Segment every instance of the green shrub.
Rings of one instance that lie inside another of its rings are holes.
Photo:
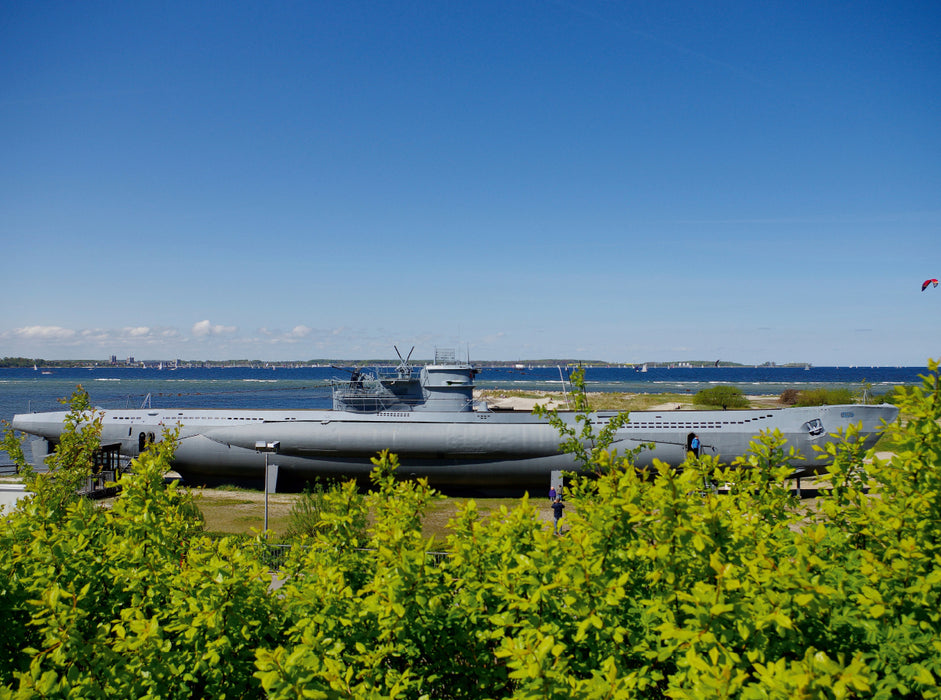
[[[314,537],[321,531],[331,528],[341,528],[349,542],[365,542],[367,518],[363,510],[362,497],[357,490],[355,482],[337,483],[331,484],[326,487],[318,480],[312,488],[308,485],[300,497],[295,502],[289,514],[287,537],[294,540]]]
[[[901,386],[896,386],[881,394],[874,394],[872,397],[872,403],[889,403],[895,405],[899,405],[904,399],[906,388]]]
[[[169,433],[134,460],[131,473],[120,476],[121,491],[111,508],[96,507],[83,498],[64,498],[64,479],[33,479],[34,495],[23,500],[19,509],[0,520],[0,574],[0,697],[256,697],[260,690],[253,663],[257,646],[271,644],[280,619],[277,600],[268,595],[270,576],[248,551],[226,539],[214,541],[199,536],[202,524],[188,492],[163,482],[175,444],[175,434]],[[61,474],[70,468],[63,460],[74,454],[76,469],[84,469],[84,457],[97,443],[97,433],[70,419],[61,449],[52,460]],[[7,431],[7,442],[16,441]]]
[[[642,478],[633,467],[633,454],[610,453],[611,437],[582,420],[564,438],[588,464],[591,477],[570,478],[566,534],[558,538],[530,503],[483,518],[472,500],[459,509],[443,544],[421,536],[422,515],[438,496],[424,481],[397,481],[394,454],[376,459],[371,494],[352,500],[345,488],[324,490],[322,512],[337,520],[334,526],[315,528],[307,546],[294,548],[280,572],[286,583],[274,595],[254,549],[201,537],[185,506],[186,494],[162,483],[170,448],[164,442],[142,455],[112,510],[68,505],[59,519],[47,520],[39,497],[0,524],[0,697],[160,697],[591,698],[940,698],[941,687],[941,384],[936,361],[922,385],[899,398],[908,422],[887,428],[899,452],[888,462],[863,452],[855,429],[827,448],[832,487],[811,510],[803,508],[790,489],[789,447],[779,433],[764,433],[732,467],[720,468],[712,457],[693,458],[680,470],[658,462],[652,478]],[[348,532],[368,512],[375,517],[360,543]],[[702,489],[703,480],[728,484],[727,495]]]
[[[45,458],[46,471],[35,471],[23,454],[22,444],[9,429],[4,432],[2,447],[17,464],[27,490],[33,493],[32,499],[38,502],[47,519],[55,520],[64,515],[68,508],[77,503],[84,505],[83,500],[77,495],[77,490],[86,483],[86,479],[92,472],[94,461],[94,452],[99,448],[102,419],[101,413],[92,409],[87,393],[80,384],[71,397],[59,401],[69,407],[65,420],[66,427],[53,453]]]
[[[747,408],[749,404],[747,399],[738,387],[726,385],[720,385],[699,391],[694,397],[694,401],[696,405],[706,407],[719,407],[723,409],[736,408]]]
[[[856,398],[853,393],[849,389],[841,388],[831,389],[827,388],[802,390],[797,394],[796,406],[816,406],[846,404],[856,403]]]

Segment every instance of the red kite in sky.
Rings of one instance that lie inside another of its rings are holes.
[[[924,291],[929,285],[933,285],[935,287],[939,286],[938,285],[938,279],[928,279],[923,283],[922,287],[922,291]]]

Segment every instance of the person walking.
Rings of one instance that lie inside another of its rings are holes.
[[[557,497],[557,493],[555,487],[551,485],[549,492],[549,499],[551,503],[554,503]]]
[[[556,498],[552,505],[554,517],[554,534],[558,535],[561,534],[559,523],[563,516],[564,504],[560,498]]]

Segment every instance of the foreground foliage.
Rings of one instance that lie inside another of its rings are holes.
[[[355,482],[339,483],[329,483],[325,486],[322,482],[316,481],[312,487],[308,484],[304,491],[294,504],[288,516],[288,539],[296,541],[315,536],[319,531],[332,529],[336,526],[337,516],[347,512],[351,515],[349,529],[357,541],[364,541],[367,522],[367,516],[362,506],[362,497],[357,491]],[[337,507],[341,509],[340,513],[335,513]]]
[[[934,361],[923,385],[900,396],[909,423],[891,426],[899,452],[889,461],[866,459],[852,433],[831,451],[833,488],[808,515],[787,488],[786,446],[778,434],[763,435],[737,469],[719,469],[709,457],[689,462],[681,472],[662,465],[647,479],[631,468],[632,454],[614,456],[583,421],[564,439],[579,443],[595,477],[572,483],[566,536],[556,538],[529,503],[484,520],[470,501],[452,520],[446,542],[422,539],[420,524],[425,508],[439,496],[422,481],[395,481],[395,456],[377,458],[372,491],[364,499],[351,486],[325,492],[305,548],[295,547],[281,572],[287,583],[274,594],[254,548],[202,538],[186,506],[186,495],[161,479],[173,441],[161,442],[140,458],[113,510],[106,511],[71,502],[57,519],[41,493],[0,530],[0,625],[11,632],[0,641],[0,695],[8,697],[137,697],[614,698],[761,698],[940,697],[941,665],[941,386]],[[703,486],[716,480],[730,486],[722,496]]]

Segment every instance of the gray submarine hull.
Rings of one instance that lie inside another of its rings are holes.
[[[269,464],[278,466],[278,489],[295,489],[317,479],[354,478],[366,482],[377,454],[385,448],[399,456],[401,477],[428,478],[433,486],[445,489],[522,489],[546,486],[553,471],[578,469],[573,456],[560,452],[560,435],[545,419],[526,413],[492,413],[384,415],[369,416],[323,411],[105,411],[102,420],[102,444],[119,444],[122,455],[137,456],[141,446],[141,437],[159,439],[165,429],[177,427],[180,433],[172,467],[192,485],[230,483],[261,484],[266,457],[255,450],[256,442],[280,443],[278,453],[268,455]],[[672,411],[631,413],[629,423],[616,432],[611,448],[623,452],[644,443],[654,445],[636,458],[637,468],[651,468],[655,459],[677,466],[687,458],[689,437],[695,433],[702,440],[702,451],[728,464],[748,451],[751,440],[762,431],[779,430],[801,456],[790,461],[796,475],[825,471],[826,464],[816,451],[852,424],[861,424],[860,437],[868,449],[878,439],[881,426],[898,416],[894,406],[834,406],[734,411]],[[23,414],[14,417],[14,428],[57,442],[66,414]],[[615,414],[594,412],[590,416],[596,430],[602,428]],[[565,422],[575,422],[575,413],[559,413]]]
[[[560,451],[560,433],[543,417],[529,413],[493,411],[473,398],[475,367],[454,359],[453,351],[439,351],[434,363],[416,369],[405,359],[393,368],[351,371],[350,381],[338,382],[333,393],[334,410],[235,409],[231,410],[141,408],[100,411],[102,444],[118,444],[123,455],[133,457],[168,430],[178,430],[173,467],[189,485],[233,483],[262,485],[267,464],[276,468],[278,490],[294,490],[318,479],[356,479],[365,483],[373,467],[372,459],[385,449],[399,456],[399,477],[427,478],[435,488],[515,492],[548,486],[552,472],[579,468],[573,456]],[[645,443],[654,446],[636,457],[637,468],[652,468],[656,459],[675,466],[687,459],[693,435],[700,437],[702,452],[729,463],[748,452],[750,443],[759,433],[778,430],[800,456],[790,460],[795,475],[818,473],[827,467],[817,450],[851,425],[860,425],[859,437],[867,448],[876,443],[883,425],[896,419],[899,409],[890,405],[851,405],[720,411],[638,411],[630,414],[628,423],[617,430],[610,448],[623,453]],[[13,428],[55,444],[62,433],[66,412],[20,414],[13,418]],[[587,415],[596,434],[616,416],[615,412],[595,412]],[[559,412],[558,418],[581,431],[575,412]],[[260,454],[258,444],[277,446],[273,454]]]

